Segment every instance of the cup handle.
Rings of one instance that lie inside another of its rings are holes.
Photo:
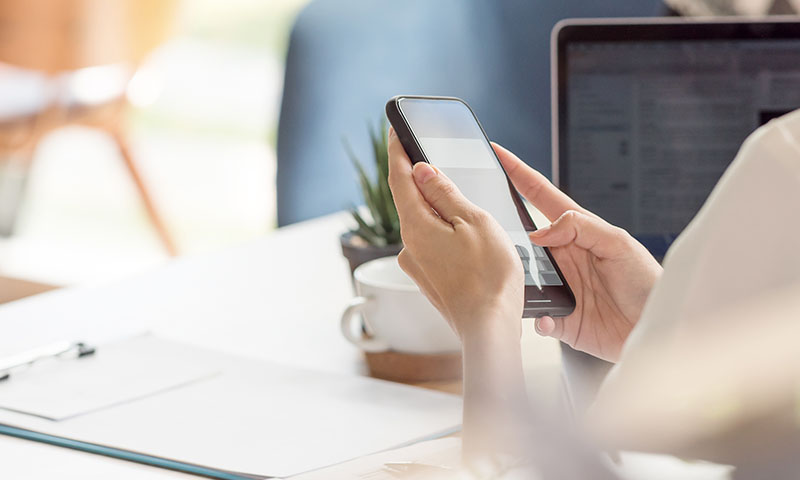
[[[387,343],[377,338],[375,338],[366,322],[359,321],[358,330],[365,333],[359,336],[354,335],[354,320],[359,320],[358,315],[363,309],[372,299],[364,297],[355,297],[350,303],[343,313],[341,320],[341,330],[343,335],[346,339],[366,352],[370,352],[374,353],[387,351],[390,349]]]

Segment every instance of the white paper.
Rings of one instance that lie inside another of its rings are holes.
[[[0,411],[0,422],[51,434],[229,471],[268,476],[288,476],[334,464],[456,429],[461,422],[461,397],[368,378],[316,372],[263,362],[257,362],[176,343],[182,354],[200,363],[218,366],[222,373],[204,381],[59,422]]]
[[[185,354],[180,344],[157,339],[148,335],[143,335],[131,339],[97,347],[95,354],[81,358],[70,357],[46,359],[24,368],[14,371],[9,379],[0,383],[0,408],[24,413],[55,421],[62,420],[139,399],[210,378],[219,373],[219,368],[201,357],[197,358]]]
[[[386,464],[397,463],[410,463],[438,468],[445,474],[449,471],[456,472],[461,466],[461,439],[456,437],[448,437],[440,439],[423,442],[399,449],[383,452],[346,462],[336,466],[292,477],[292,480],[322,480],[352,478],[375,480],[392,480],[398,478],[398,474],[386,468]],[[410,472],[401,478],[431,478],[428,474],[414,477]]]

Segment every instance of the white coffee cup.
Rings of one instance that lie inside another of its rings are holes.
[[[361,265],[355,270],[354,275],[358,297],[354,298],[342,315],[341,330],[346,339],[363,350],[369,352],[395,351],[420,354],[449,353],[460,351],[460,341],[441,315],[424,296],[414,282],[399,268],[396,256],[374,260]]]

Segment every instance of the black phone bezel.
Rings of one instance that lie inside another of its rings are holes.
[[[523,318],[533,318],[545,316],[558,317],[564,317],[569,315],[574,311],[576,304],[574,295],[561,270],[549,249],[545,247],[545,252],[555,268],[563,284],[562,286],[545,286],[540,289],[534,286],[525,286],[525,304],[523,314]],[[488,144],[489,140],[477,116],[467,102],[456,97],[409,95],[397,95],[388,100],[386,106],[386,115],[413,164],[425,162],[430,164],[423,151],[402,111],[400,103],[404,99],[428,100],[433,101],[456,101],[461,103],[468,109]],[[504,169],[494,152],[495,159],[506,176],[511,194],[519,216],[527,232],[532,232],[538,230],[519,194]],[[547,306],[538,306],[534,304],[542,300],[550,300]]]

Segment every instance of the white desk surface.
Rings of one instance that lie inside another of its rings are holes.
[[[63,322],[76,322],[90,318],[96,321],[143,320],[157,335],[249,357],[339,373],[364,374],[366,370],[361,354],[342,337],[339,330],[339,316],[353,295],[347,264],[340,251],[339,235],[351,226],[347,213],[340,213],[281,229],[259,240],[217,253],[178,259],[159,269],[110,285],[64,289],[0,306],[0,328],[6,338],[21,338],[23,343],[30,334],[24,331],[25,322],[38,318],[56,318]],[[137,479],[198,478],[174,472],[8,437],[0,435],[0,476],[21,480],[50,478],[69,479]],[[541,392],[544,382],[554,389],[559,380],[554,368],[558,360],[557,342],[534,335],[530,324],[525,324],[523,346],[528,382]],[[0,340],[0,347],[10,344]]]
[[[0,325],[14,325],[14,331],[3,331],[3,335],[13,337],[27,319],[46,317],[66,322],[83,320],[88,317],[111,322],[128,319],[144,319],[157,335],[250,357],[329,371],[360,374],[365,372],[361,354],[340,335],[339,316],[353,295],[347,263],[340,251],[339,235],[350,226],[347,214],[341,213],[281,229],[259,240],[217,253],[178,259],[159,269],[110,285],[64,289],[0,306]],[[5,478],[38,479],[51,477],[85,479],[130,479],[195,478],[187,475],[36,443],[0,436],[0,475]]]
[[[180,258],[158,269],[109,285],[63,289],[0,306],[0,326],[13,325],[22,335],[26,319],[57,318],[61,322],[85,322],[88,317],[96,322],[142,322],[158,335],[245,356],[335,372],[360,373],[363,369],[360,354],[340,334],[338,318],[353,294],[347,264],[340,251],[339,234],[349,228],[348,215],[341,213],[284,228],[256,241],[216,253]],[[0,347],[9,344],[0,340]]]

